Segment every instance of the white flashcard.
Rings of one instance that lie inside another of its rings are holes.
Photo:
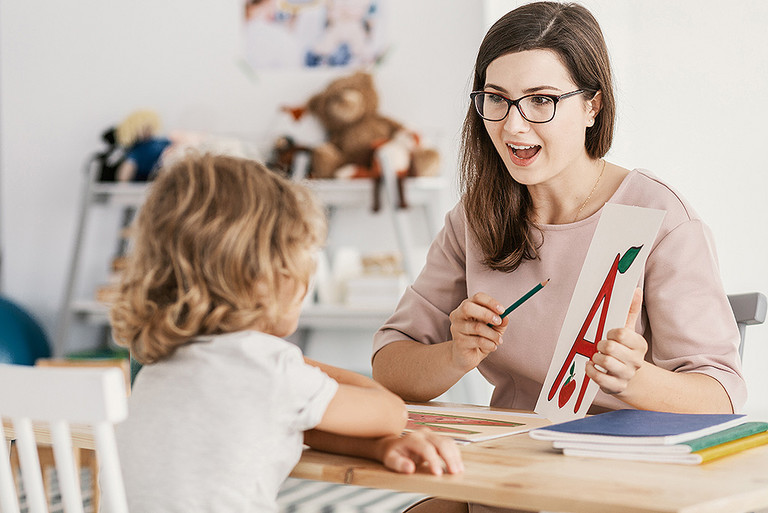
[[[585,373],[585,365],[596,351],[596,343],[605,338],[608,330],[625,326],[633,295],[666,211],[608,203],[604,206],[578,279],[558,340],[550,367],[534,411],[554,422],[562,422],[585,416],[599,388]]]

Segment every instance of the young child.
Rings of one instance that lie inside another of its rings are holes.
[[[300,457],[304,432],[306,442],[315,448],[378,459],[394,471],[411,472],[420,464],[437,474],[462,470],[459,452],[448,438],[421,433],[400,437],[407,415],[403,402],[375,382],[357,374],[302,358],[299,348],[281,338],[293,333],[315,264],[314,256],[324,240],[326,228],[323,213],[307,189],[283,178],[255,162],[228,157],[205,155],[188,157],[162,172],[153,185],[135,224],[134,245],[110,314],[114,335],[144,367],[137,376],[131,394],[129,419],[119,426],[117,434],[129,506],[132,511],[276,511],[277,490]]]

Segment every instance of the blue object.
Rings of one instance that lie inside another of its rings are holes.
[[[635,444],[667,445],[686,441],[729,428],[746,421],[745,414],[689,414],[626,409],[621,409],[536,429],[530,432],[531,438],[547,440],[596,442]]]
[[[51,357],[51,348],[48,338],[35,319],[24,310],[9,300],[0,297],[0,363],[27,365],[34,365],[37,359]]]
[[[152,173],[156,168],[163,152],[167,147],[171,145],[171,141],[167,138],[159,137],[139,141],[130,148],[125,155],[125,160],[132,161],[136,164],[136,173],[132,181],[146,181],[150,179]]]

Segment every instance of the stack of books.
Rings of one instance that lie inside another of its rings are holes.
[[[552,441],[554,448],[562,451],[565,455],[656,462],[688,464],[699,464],[768,443],[768,422],[749,421],[744,414],[683,414],[626,409],[596,415],[533,430],[528,434],[535,439]]]

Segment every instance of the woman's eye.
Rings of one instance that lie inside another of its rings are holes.
[[[504,99],[500,96],[493,94],[487,94],[487,100],[489,103],[500,104],[505,103]]]
[[[528,98],[531,105],[539,107],[546,106],[552,103],[554,101],[550,97],[546,96],[532,96]]]

